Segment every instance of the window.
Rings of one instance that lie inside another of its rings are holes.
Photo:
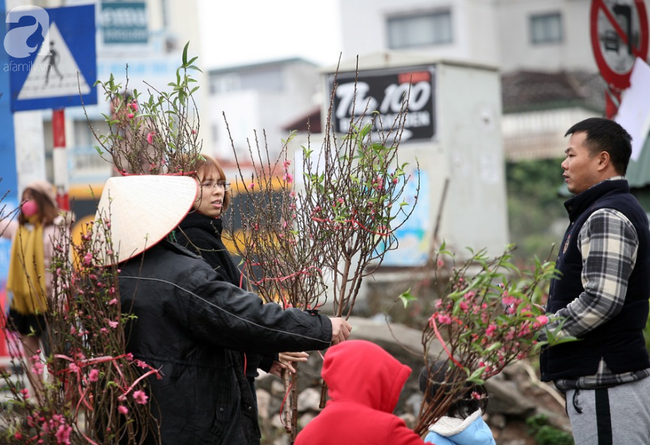
[[[274,67],[268,67],[255,70],[246,71],[241,73],[241,90],[251,90],[271,92],[280,92],[284,90],[283,74],[282,67],[276,66]]]
[[[531,44],[541,44],[558,43],[562,42],[562,28],[561,13],[549,13],[547,14],[534,15],[530,17],[530,28]]]
[[[387,23],[388,31],[388,45],[390,49],[400,49],[413,47],[444,44],[448,44],[452,42],[451,11],[440,11],[436,12],[407,16],[393,17],[389,18]]]
[[[217,74],[215,73],[210,75],[210,93],[214,95],[215,94],[222,94],[231,92],[239,90],[240,83],[240,79],[237,74],[231,73],[221,73]]]

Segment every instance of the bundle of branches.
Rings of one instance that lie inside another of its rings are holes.
[[[292,162],[288,157],[288,146],[293,136],[283,143],[282,156],[273,162],[269,160],[268,146],[264,134],[264,144],[260,144],[256,134],[255,145],[249,145],[249,153],[254,172],[247,178],[238,160],[239,176],[235,179],[243,195],[236,208],[243,229],[236,238],[235,246],[244,263],[244,269],[249,283],[265,302],[279,302],[284,308],[293,307],[311,309],[319,306],[326,287],[319,259],[322,246],[315,242],[313,228],[304,214],[304,196],[296,191]]]
[[[232,144],[239,171],[237,182],[242,193],[238,210],[242,223],[242,233],[235,238],[235,246],[244,263],[249,282],[264,300],[279,302],[285,306],[311,310],[322,307],[326,303],[328,282],[332,282],[333,311],[336,316],[349,317],[364,277],[372,273],[388,251],[399,247],[395,233],[413,212],[415,206],[407,204],[403,194],[408,181],[419,179],[406,177],[405,164],[399,163],[398,150],[408,102],[405,97],[401,112],[389,128],[385,130],[379,114],[366,109],[352,118],[347,135],[339,135],[334,132],[331,122],[335,86],[327,115],[327,131],[320,149],[311,148],[311,135],[308,131],[307,145],[298,150],[294,159],[289,147],[294,133],[283,144],[281,154],[275,162],[270,159],[265,133],[260,144],[256,132],[254,142],[248,141],[249,160],[241,160]],[[291,387],[291,395],[284,414],[286,428],[295,439],[297,414],[297,392],[287,376],[287,388]],[[245,173],[242,165],[253,165],[252,173]]]
[[[453,263],[453,255],[446,250],[444,243],[435,258],[435,281],[440,287],[434,310],[423,330],[422,339],[427,379],[427,402],[422,405],[416,430],[417,434],[424,434],[429,426],[443,416],[457,402],[473,397],[480,399],[487,396],[481,389],[485,381],[501,372],[507,365],[539,351],[542,346],[574,340],[568,337],[558,338],[557,334],[561,326],[552,332],[548,332],[548,341],[535,341],[535,333],[545,327],[549,319],[537,303],[541,301],[543,290],[555,273],[554,263],[536,260],[534,270],[520,270],[510,262],[512,246],[508,246],[503,255],[490,259],[484,250],[472,254],[471,258],[457,268]],[[434,342],[441,346],[437,355],[432,353]],[[450,258],[452,265],[447,268],[445,260]]]
[[[410,179],[405,173],[406,163],[399,163],[398,150],[407,104],[405,100],[400,114],[388,131],[382,130],[381,115],[374,113],[367,115],[367,110],[352,122],[348,133],[340,138],[331,130],[325,137],[325,141],[317,157],[310,147],[303,148],[304,194],[304,214],[313,230],[315,242],[321,246],[319,262],[332,278],[333,311],[336,316],[349,317],[353,309],[363,278],[373,273],[388,251],[397,249],[399,242],[395,234],[411,215],[414,210],[419,190],[419,176]],[[409,180],[417,181],[414,205],[409,205],[403,196]],[[331,109],[330,105],[327,128],[330,128]]]
[[[189,42],[184,48],[182,55],[182,63],[176,73],[176,81],[168,84],[172,89],[170,92],[160,91],[145,82],[148,87],[148,99],[143,100],[141,93],[135,88],[131,93],[128,88],[128,65],[125,84],[116,81],[112,73],[108,81],[97,81],[96,85],[102,87],[106,99],[111,105],[111,114],[104,117],[109,126],[108,134],[98,134],[94,128],[89,126],[99,144],[95,147],[102,158],[107,152],[119,175],[140,174],[182,174],[192,171],[194,162],[201,152],[202,142],[199,136],[200,120],[193,94],[198,90],[197,81],[191,76],[190,71],[201,71],[194,63],[198,57],[188,58]]]
[[[47,352],[24,358],[12,334],[7,332],[8,339],[13,339],[11,350],[14,369],[30,368],[32,372],[25,375],[35,393],[31,395],[24,381],[16,380],[8,371],[2,374],[11,397],[4,410],[0,410],[4,427],[2,443],[16,444],[33,443],[56,444],[114,444],[124,440],[131,444],[144,443],[145,439],[157,441],[158,426],[150,414],[147,391],[142,375],[159,373],[125,353],[125,336],[124,323],[129,320],[123,316],[120,304],[117,266],[103,266],[106,257],[114,260],[109,236],[94,237],[94,232],[109,233],[110,221],[106,217],[88,225],[79,245],[73,245],[67,230],[63,228],[56,244],[51,262],[53,295],[48,301],[46,343],[49,348]]]

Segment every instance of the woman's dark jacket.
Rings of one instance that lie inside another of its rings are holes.
[[[200,256],[210,264],[222,281],[226,281],[240,287],[241,274],[240,271],[234,263],[230,254],[224,245],[221,238],[222,232],[222,220],[218,218],[212,218],[196,211],[193,211],[186,216],[175,231],[176,241],[183,246],[192,252]]]
[[[177,244],[163,241],[141,254],[120,265],[119,285],[122,311],[137,316],[126,328],[127,350],[136,358],[161,371],[162,379],[148,378],[152,410],[161,423],[162,445],[191,445],[202,444],[245,445],[259,443],[259,429],[253,406],[242,401],[242,388],[248,389],[248,384],[236,359],[240,355],[229,350],[255,353],[325,349],[331,343],[331,322],[324,316],[295,309],[283,310],[278,304],[264,304],[259,297],[222,280],[205,261]]]
[[[200,256],[213,268],[221,280],[229,282],[241,288],[242,278],[241,272],[234,263],[230,254],[221,239],[222,229],[222,219],[210,217],[198,212],[194,211],[186,216],[175,231],[176,241],[181,245]],[[243,359],[246,364],[246,375],[251,383],[251,388],[255,387],[253,383],[258,374],[257,369],[262,369],[268,372],[276,356],[272,355],[263,356],[254,354],[247,354]]]

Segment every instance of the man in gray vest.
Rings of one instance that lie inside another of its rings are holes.
[[[565,160],[561,164],[568,190],[575,195],[565,203],[570,222],[561,245],[556,266],[562,274],[551,282],[547,311],[551,317],[550,330],[562,323],[559,336],[574,336],[579,340],[546,348],[542,353],[540,365],[543,381],[552,381],[566,396],[567,406],[576,445],[643,445],[650,441],[650,402],[650,362],[642,333],[648,318],[648,299],[650,295],[650,231],[646,214],[630,191],[625,175],[631,154],[631,137],[618,123],[604,118],[590,118],[576,124],[567,131],[570,136]],[[539,338],[546,338],[543,331]]]

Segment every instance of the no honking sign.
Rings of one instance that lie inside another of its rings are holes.
[[[646,60],[648,53],[648,25],[646,8],[643,0],[592,0],[590,15],[590,27],[592,48],[596,62],[601,74],[611,89],[622,90],[630,86],[629,79],[634,62],[637,57]]]

